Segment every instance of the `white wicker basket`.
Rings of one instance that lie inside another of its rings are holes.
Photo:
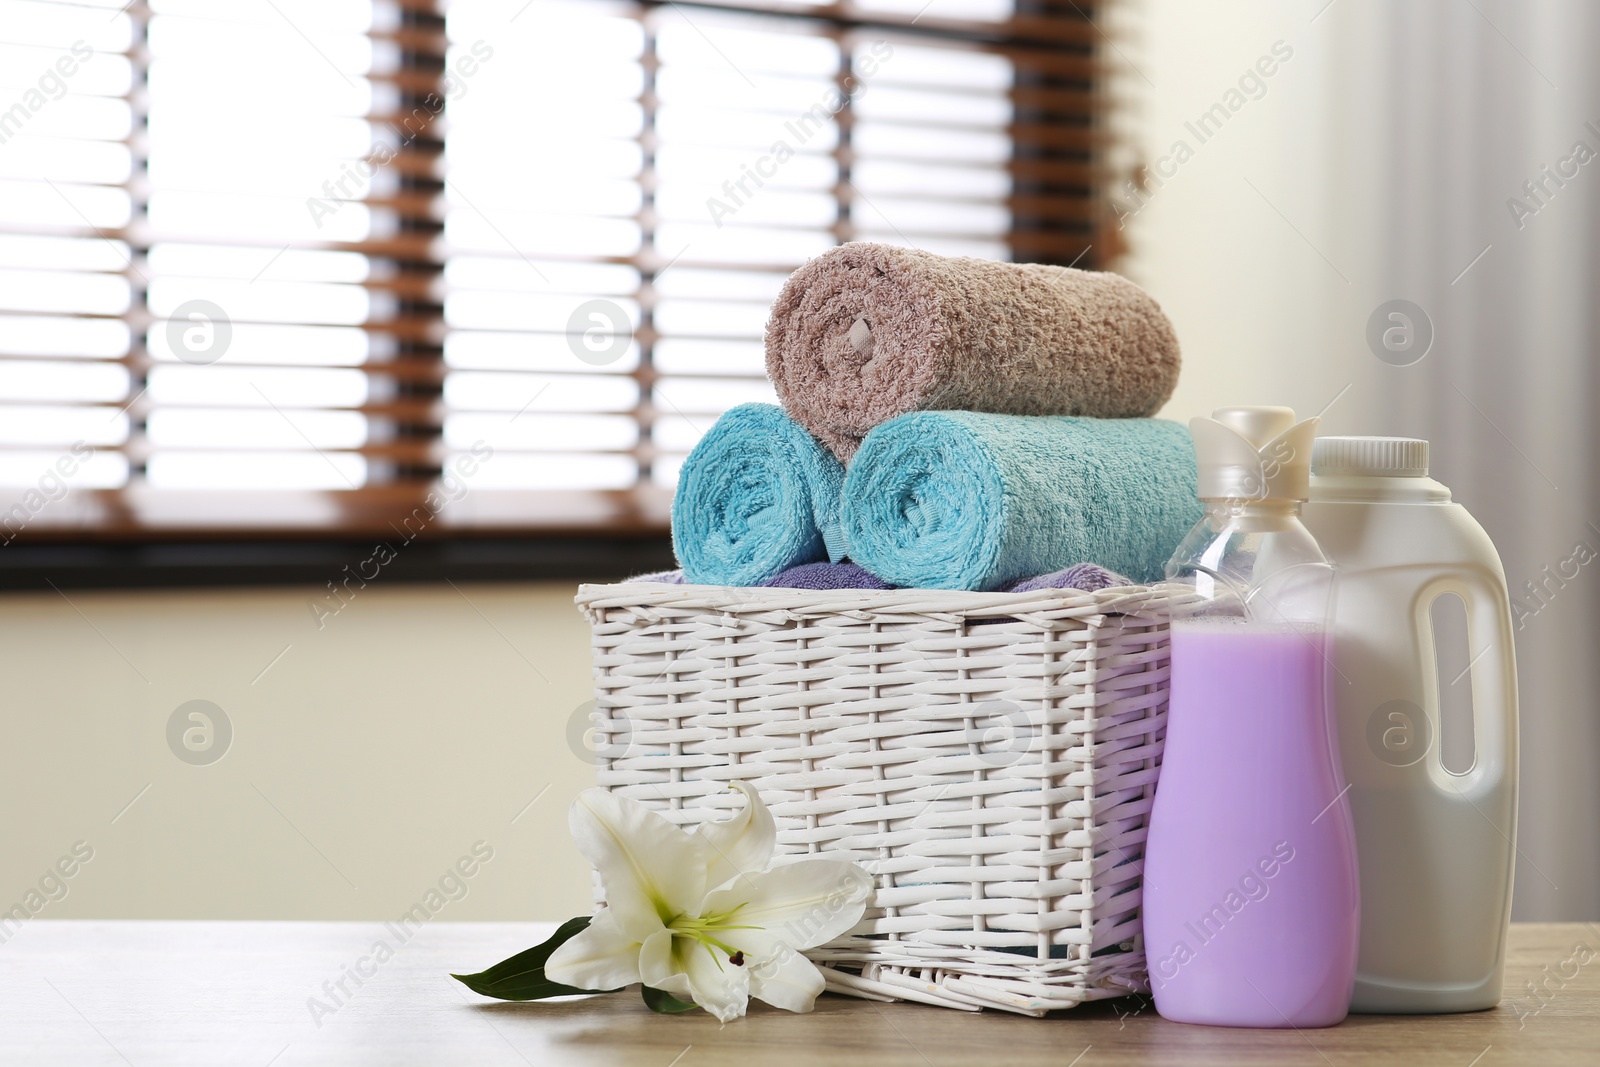
[[[824,971],[830,990],[871,998],[910,1000],[962,1009],[997,1008],[1030,1015],[1148,989],[1139,921],[1143,846],[1163,742],[1168,678],[1168,591],[1162,587],[1020,593],[732,588],[638,583],[581,587],[577,600],[592,621],[600,784],[662,811],[682,826],[722,817],[742,801],[724,785],[742,779],[757,786],[776,814],[780,853],[828,851],[856,859],[878,883],[865,919],[851,934],[807,953]]]

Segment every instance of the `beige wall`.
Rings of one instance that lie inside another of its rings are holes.
[[[1287,404],[1308,416],[1328,407],[1328,433],[1382,433],[1378,420],[1367,416],[1385,383],[1381,366],[1361,347],[1361,332],[1371,308],[1392,294],[1380,293],[1363,267],[1360,190],[1343,184],[1336,162],[1344,153],[1326,96],[1337,28],[1329,18],[1310,23],[1305,8],[1258,0],[1212,5],[1145,0],[1138,35],[1127,54],[1140,70],[1123,76],[1130,94],[1140,102],[1133,122],[1140,158],[1153,168],[1166,157],[1168,177],[1153,176],[1151,189],[1126,223],[1133,253],[1123,269],[1152,291],[1174,322],[1186,357],[1183,378],[1163,416],[1185,420],[1229,404]],[[1273,72],[1248,92],[1244,105],[1203,142],[1189,129],[1262,61]],[[1173,148],[1181,140],[1193,154],[1180,163]],[[1348,214],[1328,210],[1335,199]]]
[[[56,592],[0,596],[0,656],[6,682],[0,804],[8,816],[0,867],[0,908],[18,901],[81,839],[94,855],[64,881],[68,895],[43,907],[40,917],[341,919],[398,917],[481,839],[494,851],[438,916],[456,919],[564,918],[588,909],[587,871],[565,833],[565,806],[594,773],[565,743],[568,717],[589,695],[587,626],[571,603],[572,585],[465,585],[369,587],[318,630],[303,588],[145,592]],[[187,765],[169,750],[165,728],[174,709],[197,698],[222,707],[235,730],[227,755],[208,766]]]

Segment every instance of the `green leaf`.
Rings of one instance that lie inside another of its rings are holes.
[[[699,1007],[695,1003],[682,1001],[669,993],[646,985],[640,985],[642,997],[647,1006],[654,1012],[661,1013],[680,1013],[689,1011]]]
[[[530,1001],[560,996],[617,992],[617,989],[605,990],[582,989],[553,982],[545,976],[545,964],[557,948],[589,926],[590,917],[577,917],[561,925],[552,937],[540,945],[517,954],[479,973],[466,975],[456,974],[450,975],[480,995],[510,1001]]]

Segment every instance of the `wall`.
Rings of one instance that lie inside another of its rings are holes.
[[[586,625],[571,603],[571,585],[369,586],[318,630],[306,589],[14,594],[0,597],[0,660],[6,681],[0,808],[10,815],[0,858],[0,909],[17,902],[79,840],[94,850],[39,917],[340,919],[398,917],[482,840],[494,857],[439,895],[441,919],[564,918],[588,909],[587,871],[565,832],[565,807],[593,774],[564,741],[571,713],[590,696]],[[233,725],[227,754],[209,765],[186,764],[168,747],[167,722],[177,707],[197,698],[217,704]]]
[[[1327,135],[1325,89],[1331,49],[1324,19],[1309,25],[1299,5],[1244,3],[1200,5],[1154,0],[1145,3],[1137,46],[1128,53],[1137,70],[1124,81],[1140,107],[1134,119],[1151,186],[1141,195],[1122,194],[1133,254],[1125,269],[1156,295],[1176,325],[1186,359],[1180,387],[1162,415],[1185,419],[1227,404],[1288,404],[1307,415],[1324,410],[1335,432],[1375,432],[1362,414],[1381,383],[1377,363],[1352,347],[1348,322],[1365,319],[1375,296],[1333,250],[1353,231],[1324,211],[1336,145]],[[1243,100],[1237,111],[1199,125],[1212,107]]]

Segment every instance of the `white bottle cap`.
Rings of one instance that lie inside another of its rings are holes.
[[[1390,477],[1426,477],[1429,472],[1429,442],[1421,439],[1368,436],[1318,437],[1312,447],[1312,474]]]
[[[1227,426],[1250,442],[1255,448],[1260,449],[1296,424],[1295,413],[1292,408],[1277,406],[1239,406],[1215,409],[1212,414],[1212,419]]]
[[[1297,423],[1292,408],[1263,406],[1216,409],[1212,418],[1195,418],[1189,422],[1197,457],[1199,498],[1209,500],[1305,500],[1309,497],[1312,439],[1319,421],[1316,417]]]

